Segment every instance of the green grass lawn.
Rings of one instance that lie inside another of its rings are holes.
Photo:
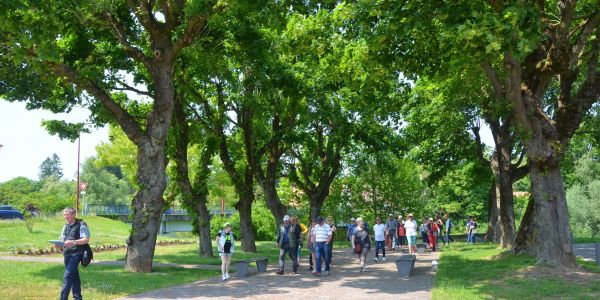
[[[91,299],[111,299],[161,288],[219,276],[220,270],[205,270],[163,267],[154,268],[153,273],[147,274],[125,272],[123,266],[112,266],[93,264],[87,268],[80,268],[84,297]],[[11,276],[0,276],[0,299],[48,299],[57,298],[61,288],[64,266],[60,263],[44,263],[5,261],[0,261],[0,271]],[[48,247],[50,239],[57,239],[64,222],[61,216],[56,217],[40,218],[34,226],[34,233],[29,233],[22,221],[0,221],[0,252],[9,252],[11,247]],[[156,246],[154,261],[162,263],[187,264],[203,264],[220,265],[220,257],[202,258],[198,256],[198,243],[193,244]],[[91,216],[84,218],[91,228],[92,244],[122,244],[129,235],[130,225],[104,218]],[[273,242],[256,242],[258,253],[250,253],[242,251],[238,240],[233,261],[246,258],[268,256],[271,263],[277,261],[278,252]],[[111,251],[95,251],[95,260],[125,260],[125,248]],[[190,235],[179,235],[176,239],[198,240]],[[158,240],[168,240],[173,238],[161,236]],[[63,257],[59,253],[52,257]]]
[[[110,266],[92,265],[87,268],[80,268],[80,274],[82,282],[82,292],[85,299],[113,299],[129,295],[195,281],[218,276],[221,271],[174,268],[156,268],[153,273],[134,273],[126,272],[122,266]],[[0,299],[55,299],[59,298],[64,268],[62,264],[4,261],[0,261],[0,269],[5,274],[10,274],[10,276],[0,276]]]
[[[443,249],[439,263],[440,268],[436,275],[433,293],[433,299],[577,299],[600,299],[600,269],[589,262],[578,261],[584,268],[584,272],[572,272],[566,273],[558,269],[542,265],[535,265],[535,259],[531,256],[507,254],[497,248],[497,244],[481,244],[469,245],[462,243],[457,243]]]
[[[54,240],[59,238],[61,230],[65,222],[62,215],[51,217],[41,217],[35,221],[32,234],[27,229],[23,220],[0,220],[0,252],[9,252],[11,247],[29,248],[38,247],[48,247],[52,245],[47,240]],[[117,244],[124,244],[129,235],[130,226],[132,225],[106,218],[94,216],[86,216],[84,219],[89,226],[92,238],[91,245]],[[174,238],[163,236],[159,236],[159,240],[169,240]],[[196,238],[183,238],[189,240],[196,240]]]

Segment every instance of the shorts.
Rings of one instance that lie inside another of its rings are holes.
[[[408,242],[408,244],[409,246],[416,245],[416,236],[407,236]]]
[[[310,244],[309,245],[309,249],[310,253],[316,253],[315,245],[312,243]]]
[[[219,256],[224,257],[231,257],[233,253],[229,253],[219,252]]]

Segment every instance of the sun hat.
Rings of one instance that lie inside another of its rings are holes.
[[[230,228],[231,224],[228,222],[227,222],[223,224],[223,227],[228,227],[229,226]]]

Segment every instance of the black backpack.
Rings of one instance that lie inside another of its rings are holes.
[[[86,244],[82,246],[82,255],[81,264],[83,267],[87,267],[91,262],[93,259],[93,252],[89,244]]]
[[[81,246],[82,255],[81,264],[83,267],[87,267],[91,262],[93,259],[93,252],[89,244],[86,244]],[[79,232],[79,228],[77,228],[77,230],[75,234],[76,235],[76,239],[80,239]],[[83,220],[78,219],[79,225],[80,227],[82,222],[83,224]]]

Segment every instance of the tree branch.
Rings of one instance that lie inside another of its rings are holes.
[[[596,11],[587,19],[583,28],[578,38],[576,43],[573,47],[572,51],[569,65],[572,66],[576,65],[578,61],[580,61],[583,54],[584,48],[585,50],[585,45],[588,41],[593,32],[597,28],[600,21],[600,14]]]
[[[183,35],[174,43],[172,50],[169,54],[169,59],[175,59],[181,51],[184,48],[190,45],[194,40],[206,27],[208,16],[207,14],[199,14],[192,17],[188,22],[185,30]]]
[[[143,140],[144,134],[140,126],[129,113],[113,100],[111,96],[107,92],[94,82],[82,76],[68,66],[64,64],[52,62],[47,62],[56,75],[60,77],[66,77],[71,82],[92,95],[101,102],[106,109],[111,112],[112,115],[120,125],[129,138],[135,143],[139,145]]]
[[[152,70],[152,66],[150,61],[144,54],[141,50],[131,45],[128,40],[126,31],[112,15],[106,12],[105,17],[108,21],[110,26],[109,26],[114,35],[117,39],[128,55],[134,59],[142,63],[148,70]]]
[[[150,93],[152,92],[144,91],[140,90],[133,87],[120,80],[116,79],[116,81],[124,87],[120,88],[118,87],[112,88],[113,90],[124,91],[131,91],[141,95],[144,95],[149,97],[154,98],[154,94]]]
[[[488,61],[484,61],[480,63],[480,64],[489,80],[491,84],[494,91],[495,98],[498,100],[499,99],[503,99],[504,97],[504,88],[497,75],[496,72]]]

